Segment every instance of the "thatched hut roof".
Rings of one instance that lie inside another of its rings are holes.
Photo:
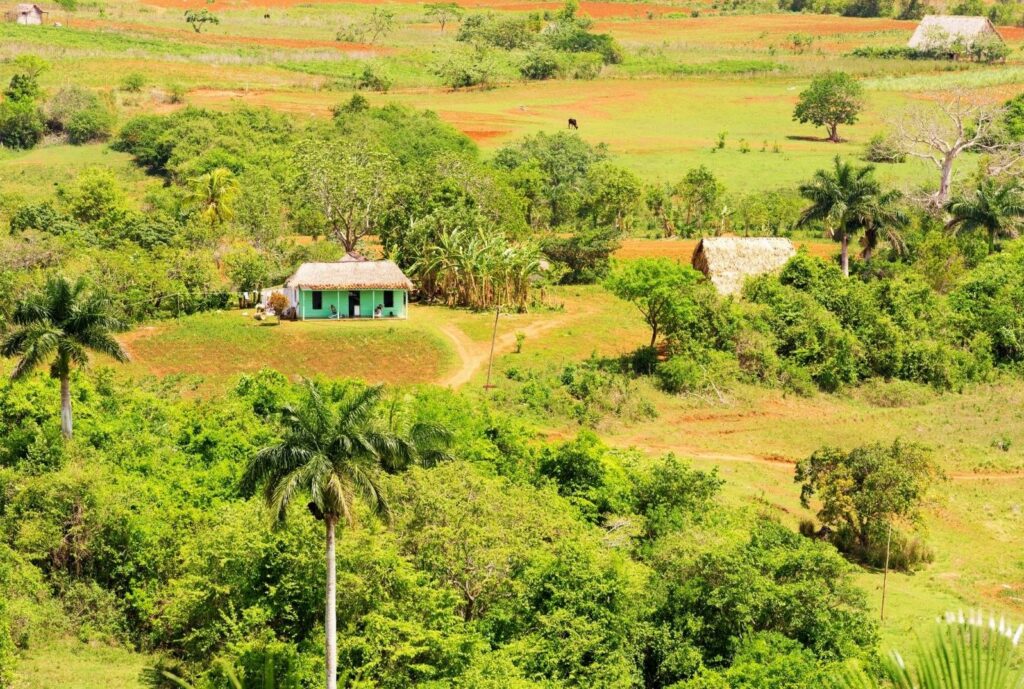
[[[705,274],[721,294],[734,294],[739,292],[747,278],[771,272],[780,269],[796,252],[792,242],[785,238],[763,237],[754,238],[734,237],[709,237],[701,240],[695,248],[692,258],[693,267]]]
[[[312,290],[352,290],[369,289],[392,290],[413,290],[413,284],[395,263],[387,260],[375,261],[366,259],[356,254],[348,254],[341,261],[326,263],[303,263],[285,283],[285,287]]]
[[[987,16],[926,15],[921,21],[908,43],[909,48],[920,50],[940,50],[951,46],[959,39],[966,47],[974,44],[979,38],[993,36],[1001,40],[1003,39]]]

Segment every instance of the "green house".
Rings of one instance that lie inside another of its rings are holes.
[[[388,260],[375,261],[350,253],[338,262],[328,263],[306,263],[301,265],[285,284],[296,307],[296,315],[300,319],[406,318],[408,313],[408,295],[413,285],[396,264]]]

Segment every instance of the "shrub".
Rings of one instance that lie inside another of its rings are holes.
[[[106,140],[110,137],[113,126],[114,118],[109,112],[101,107],[81,111],[73,115],[66,126],[69,142],[73,144],[84,144],[89,142]]]
[[[385,74],[381,72],[372,65],[366,65],[362,73],[356,80],[356,88],[362,90],[366,90],[378,92],[386,92],[391,88],[392,80]]]
[[[141,91],[147,82],[145,76],[137,72],[133,72],[124,76],[121,82],[121,89],[126,92],[135,93],[141,92]]]
[[[44,111],[48,127],[53,131],[64,131],[73,117],[78,113],[102,107],[99,97],[92,91],[77,85],[69,85],[61,88],[46,104]]]
[[[477,86],[486,87],[490,85],[493,74],[493,66],[485,54],[478,52],[476,56],[464,55],[451,55],[444,61],[436,65],[433,70],[443,83],[453,89],[468,88]]]
[[[289,308],[290,304],[288,298],[282,293],[278,291],[274,291],[268,298],[267,305],[279,318]]]
[[[671,394],[716,392],[720,393],[722,389],[738,379],[739,369],[736,358],[727,352],[707,351],[703,357],[678,356],[658,365],[656,371],[660,387]]]
[[[864,159],[870,162],[889,163],[902,163],[906,161],[907,154],[905,148],[894,138],[881,133],[877,133],[868,142],[865,147]]]
[[[183,85],[179,83],[172,83],[167,88],[167,98],[169,103],[174,104],[184,103],[188,89]]]
[[[594,53],[586,52],[573,54],[565,57],[563,71],[566,76],[579,80],[592,80],[598,77],[601,73],[604,66],[604,61],[602,57],[599,53]]]
[[[520,74],[525,78],[531,80],[545,80],[557,76],[559,68],[558,56],[551,51],[542,49],[534,49],[527,54],[519,66]]]
[[[9,100],[0,102],[0,145],[10,148],[21,149],[28,149],[33,147],[42,139],[45,129],[45,124],[42,112],[32,101]]]

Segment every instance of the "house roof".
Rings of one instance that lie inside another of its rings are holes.
[[[908,47],[916,49],[925,49],[949,45],[959,38],[969,44],[976,38],[986,35],[993,35],[1002,40],[1001,36],[988,18],[981,16],[926,15],[921,21],[908,43]]]
[[[792,242],[787,238],[764,237],[756,238],[734,237],[709,237],[701,240],[695,248],[692,259],[692,266],[706,275],[719,292],[723,294],[735,294],[741,290],[746,278],[774,271],[782,267],[796,252]]]
[[[30,13],[33,9],[43,14],[48,13],[39,6],[35,4],[29,3],[18,3],[16,10],[19,14]]]
[[[375,261],[366,259],[356,254],[348,254],[338,262],[322,263],[303,263],[285,283],[286,287],[318,290],[335,289],[364,289],[409,290],[413,289],[413,284],[395,263],[387,260]]]

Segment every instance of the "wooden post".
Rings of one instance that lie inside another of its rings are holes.
[[[496,337],[499,316],[500,314],[500,302],[496,309],[495,317],[492,334],[492,339],[488,364],[487,378],[484,389],[488,390],[495,387],[491,382],[491,378]]]
[[[887,576],[890,558],[891,532],[891,523],[888,524],[887,536],[885,560],[883,576],[882,596],[880,610],[880,620],[884,622],[884,612],[886,596]]]

